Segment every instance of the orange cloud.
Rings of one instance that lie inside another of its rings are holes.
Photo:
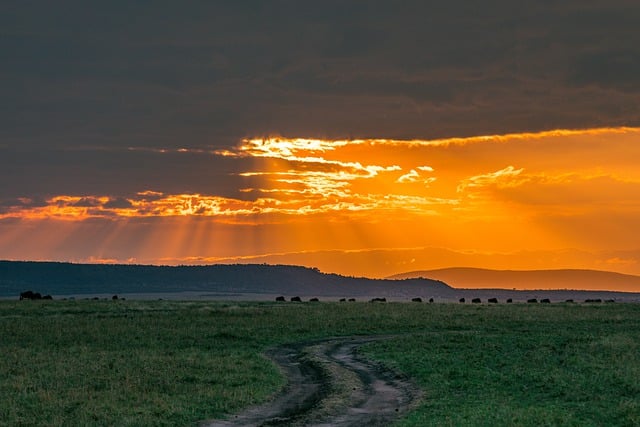
[[[527,249],[557,251],[567,247],[609,251],[636,249],[630,231],[640,228],[640,128],[584,129],[418,141],[376,139],[328,140],[283,137],[243,140],[236,149],[212,154],[242,158],[243,169],[236,171],[233,181],[237,187],[222,194],[156,191],[142,188],[125,195],[79,194],[58,194],[40,201],[25,197],[0,202],[0,220],[15,221],[78,223],[90,219],[113,222],[114,233],[105,247],[124,239],[131,227],[141,227],[138,220],[168,220],[175,231],[167,237],[155,225],[144,228],[150,236],[140,250],[154,251],[165,242],[173,242],[167,253],[154,259],[219,260],[283,251],[294,253],[337,248],[341,250],[405,247],[438,246],[458,251],[505,252]],[[218,234],[223,227],[225,255],[209,242],[208,233]],[[1,238],[9,249],[29,227],[24,227]],[[95,254],[96,259],[148,259],[138,252],[120,256]],[[632,269],[630,265],[606,263]]]

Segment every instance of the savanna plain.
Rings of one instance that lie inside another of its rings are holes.
[[[395,335],[390,339],[369,343],[359,349],[364,355],[408,376],[424,391],[418,406],[396,423],[400,426],[451,425],[570,425],[575,426],[640,425],[640,304],[495,304],[491,305],[403,303],[301,303],[181,301],[0,301],[0,426],[63,425],[118,425],[122,426],[197,425],[200,421],[224,417],[268,399],[286,384],[277,367],[262,354],[269,348],[280,344],[332,337],[359,335]]]

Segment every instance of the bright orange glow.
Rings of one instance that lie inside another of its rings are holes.
[[[640,274],[640,246],[634,232],[640,225],[640,128],[623,127],[580,130],[567,130],[431,140],[400,140],[378,139],[334,140],[275,137],[242,140],[235,150],[212,151],[179,149],[202,155],[253,160],[251,169],[236,171],[241,183],[234,196],[211,194],[168,194],[160,188],[135,189],[119,199],[108,195],[56,195],[35,206],[27,197],[0,212],[0,221],[20,221],[0,237],[0,257],[15,258],[17,242],[34,231],[34,224],[57,236],[54,224],[67,223],[65,235],[91,220],[105,224],[101,243],[83,259],[181,263],[212,262],[287,262],[317,266],[325,270],[357,275],[382,276],[404,271],[464,265],[494,268],[597,268]],[[442,248],[449,255],[435,256],[429,248]],[[123,243],[131,233],[138,237],[135,243]],[[451,254],[466,254],[459,260]]]

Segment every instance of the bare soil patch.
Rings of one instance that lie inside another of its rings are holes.
[[[241,426],[386,426],[415,405],[421,395],[420,390],[407,378],[363,357],[358,352],[359,346],[372,341],[389,338],[380,336],[358,337],[357,336],[299,343],[277,347],[268,352],[268,357],[278,364],[288,379],[288,385],[269,402],[249,409],[224,421],[210,421],[202,424],[209,427]]]

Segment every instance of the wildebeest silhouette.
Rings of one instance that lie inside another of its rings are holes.
[[[374,298],[369,302],[386,302],[386,298]]]
[[[295,296],[290,298],[291,302],[301,302],[301,298],[299,296]]]
[[[528,298],[527,303],[536,303],[539,301],[535,298],[531,298],[533,299],[529,299]]]
[[[33,292],[29,290],[30,291],[24,291],[20,293],[19,298],[21,300],[28,299],[32,299],[33,293]]]
[[[508,303],[512,303],[513,302],[512,298],[509,298],[505,301]]]
[[[415,297],[410,301],[415,302],[422,302],[422,299],[419,297]]]
[[[490,303],[498,303],[498,302],[497,298],[489,298],[488,301]]]
[[[481,299],[479,298],[473,298],[472,301],[472,303],[481,303]]]
[[[465,298],[460,298],[459,301],[459,303],[464,303],[466,302]]]
[[[346,302],[346,299],[344,298],[342,298],[338,301],[341,302]]]
[[[546,298],[540,300],[541,303],[545,303],[547,304],[551,303],[550,299]]]
[[[283,296],[279,296],[275,298],[276,302],[283,302],[285,301],[285,297]]]
[[[112,298],[112,300],[117,300],[119,299],[118,295],[113,295]]]
[[[308,301],[313,302],[319,302],[319,299],[315,297],[313,298],[312,298]]]
[[[20,295],[19,299],[22,300],[28,299],[29,300],[38,300],[42,299],[42,295],[40,293],[31,291],[32,290],[28,290],[28,291],[21,292]]]
[[[429,300],[429,303],[433,303],[434,301],[433,297],[432,299],[431,297]]]
[[[350,298],[349,297],[348,302],[354,302],[357,300],[354,298]]]

